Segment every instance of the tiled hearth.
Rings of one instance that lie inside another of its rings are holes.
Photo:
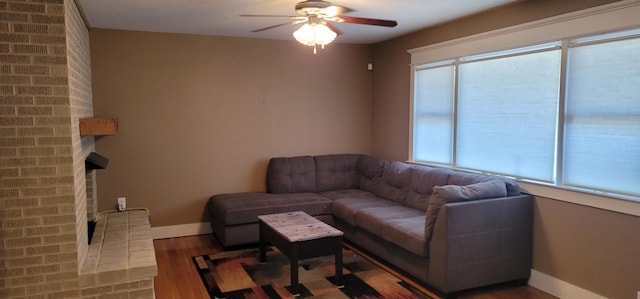
[[[94,234],[88,252],[86,260],[80,271],[80,284],[82,295],[97,293],[102,294],[106,293],[123,298],[153,298],[153,279],[157,274],[157,266],[151,233],[148,212],[134,210],[133,211],[117,212],[105,214],[99,216]]]

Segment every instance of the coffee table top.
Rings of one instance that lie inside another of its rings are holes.
[[[343,232],[301,211],[297,211],[293,212],[289,212],[257,216],[261,221],[272,228],[290,242],[298,242],[330,237],[342,236]]]

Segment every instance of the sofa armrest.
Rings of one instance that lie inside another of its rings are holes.
[[[434,287],[446,293],[487,285],[515,280],[527,279],[530,274],[532,254],[533,198],[528,194],[509,197],[445,204],[439,212],[429,246],[430,258],[427,279]]]

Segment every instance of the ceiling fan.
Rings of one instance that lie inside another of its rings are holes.
[[[272,17],[289,18],[290,21],[250,31],[252,32],[259,32],[283,26],[305,23],[301,28],[294,32],[294,37],[300,42],[306,45],[314,47],[314,55],[316,52],[316,45],[320,45],[324,48],[325,45],[333,41],[337,35],[342,33],[330,22],[341,23],[347,23],[391,27],[397,26],[397,21],[388,20],[343,16],[342,14],[354,11],[355,10],[346,7],[334,5],[328,1],[318,0],[307,0],[296,3],[295,9],[299,16],[275,15],[252,15],[244,14],[239,16],[246,17]]]

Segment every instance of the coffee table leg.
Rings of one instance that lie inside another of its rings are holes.
[[[290,268],[291,286],[291,291],[294,296],[298,295],[299,293],[298,269],[298,250],[297,245],[293,244],[291,252],[290,260],[291,262]]]
[[[335,285],[339,287],[344,287],[344,285],[342,275],[342,246],[340,241],[339,243],[336,251],[335,258]]]
[[[261,222],[260,225],[260,231],[259,236],[260,241],[259,246],[259,261],[262,263],[266,262],[266,241],[263,235],[263,231],[262,233],[263,228],[263,224]]]

